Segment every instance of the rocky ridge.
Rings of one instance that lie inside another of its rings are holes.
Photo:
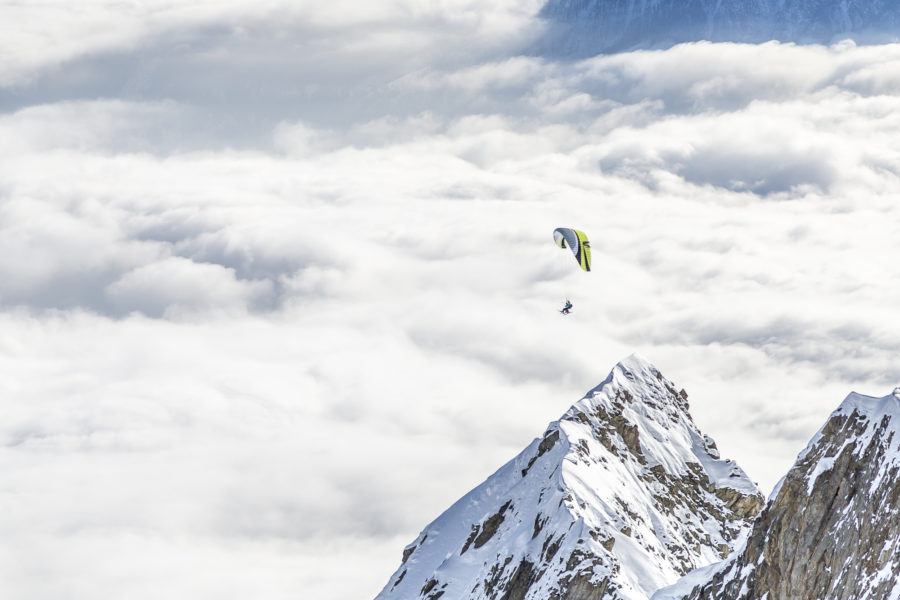
[[[684,600],[750,600],[763,598],[783,600],[821,598],[832,600],[883,600],[900,598],[900,431],[900,392],[899,388],[891,395],[879,399],[852,393],[833,414],[800,455],[796,463],[772,494],[766,507],[757,520],[742,552],[717,567],[709,580],[691,591]]]

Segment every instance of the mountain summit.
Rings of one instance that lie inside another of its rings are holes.
[[[694,569],[724,559],[749,532],[752,520],[763,506],[763,498],[755,485],[733,461],[721,459],[712,439],[699,432],[688,411],[687,396],[647,361],[635,355],[617,364],[605,381],[579,401],[527,448],[427,526],[403,552],[402,563],[375,600],[451,599],[484,600],[645,600],[655,591]]]
[[[801,43],[829,43],[850,37],[861,42],[894,40],[900,33],[900,4],[891,0],[549,0],[540,13],[550,27],[544,46],[549,53],[583,56],[640,48],[667,47],[679,42],[698,41],[761,43],[772,40]]]

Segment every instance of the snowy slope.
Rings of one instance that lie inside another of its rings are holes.
[[[880,398],[850,394],[799,456],[796,463],[772,493],[765,509],[756,522],[743,550],[708,573],[707,581],[688,594],[679,595],[674,588],[658,595],[654,600],[672,600],[685,597],[695,600],[741,600],[757,598],[827,598],[831,600],[900,600],[900,391],[899,387],[893,394]],[[684,593],[684,582],[677,588]]]
[[[601,599],[645,600],[656,590],[697,567],[719,561],[731,552],[735,540],[746,534],[763,501],[756,487],[733,461],[720,459],[713,441],[699,431],[688,413],[687,397],[645,360],[632,356],[618,364],[604,381],[547,428],[545,434],[425,528],[403,553],[403,562],[375,600],[451,598],[522,600]]]
[[[549,0],[540,13],[553,27],[546,45],[553,51],[579,55],[622,50],[634,47],[658,47],[680,42],[704,40],[758,43],[773,40],[802,43],[828,43],[850,36],[860,41],[895,39],[900,33],[900,4],[892,0],[574,0]]]

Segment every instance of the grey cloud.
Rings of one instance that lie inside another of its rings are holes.
[[[237,280],[231,270],[221,266],[194,262],[186,259],[170,258],[136,268],[124,274],[117,280],[106,287],[106,293],[115,307],[124,312],[137,310],[149,316],[160,317],[177,312],[190,312],[222,310],[227,312],[242,311],[272,292],[265,281],[250,282]]]
[[[633,328],[629,333],[637,343],[663,344],[673,340],[688,346],[718,344],[745,346],[752,348],[780,363],[787,365],[830,365],[819,373],[823,381],[874,382],[887,387],[900,377],[900,371],[886,362],[885,357],[893,355],[900,349],[893,334],[883,335],[884,323],[880,321],[866,322],[857,320],[839,321],[839,313],[833,313],[838,324],[830,324],[821,317],[814,318],[791,313],[783,307],[773,306],[763,307],[750,302],[745,305],[723,305],[680,319],[668,319],[663,317],[644,329]],[[849,320],[858,318],[848,315]]]
[[[804,186],[812,186],[825,192],[837,178],[834,168],[826,158],[813,152],[798,152],[792,155],[776,152],[776,160],[772,161],[772,154],[756,149],[712,147],[692,154],[686,164],[675,170],[688,181],[700,185],[708,184],[738,192],[747,191],[764,196],[779,192],[788,192]]]
[[[752,434],[757,436],[762,440],[772,440],[785,445],[791,444],[798,454],[806,444],[814,433],[824,422],[823,416],[819,411],[819,407],[809,407],[801,413],[791,414],[769,412],[765,407],[759,406],[761,412],[754,415],[746,424]],[[787,406],[794,407],[796,399],[787,397],[777,399]]]
[[[377,119],[399,107],[390,88],[393,81],[419,69],[437,66],[452,70],[490,56],[503,56],[529,36],[528,9],[514,3],[490,5],[486,15],[465,5],[426,9],[414,3],[384,3],[343,11],[322,2],[299,7],[292,3],[268,2],[262,5],[236,4],[224,9],[169,7],[155,12],[152,7],[119,12],[112,6],[98,7],[97,25],[123,33],[103,36],[102,41],[67,36],[78,30],[65,12],[49,8],[44,18],[64,29],[63,40],[55,52],[35,50],[22,60],[35,65],[27,81],[10,86],[0,98],[0,109],[8,112],[35,105],[113,97],[134,102],[174,102],[194,109],[189,118],[156,130],[157,146],[147,145],[146,150],[233,146],[268,146],[270,130],[281,121],[303,120],[325,127]],[[409,98],[403,116],[429,109],[429,98]],[[467,36],[467,44],[451,54],[443,51],[445,45]]]

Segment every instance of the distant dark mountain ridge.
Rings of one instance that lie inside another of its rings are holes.
[[[760,43],[772,40],[785,42],[826,44],[850,37],[860,43],[892,41],[900,37],[900,4],[894,0],[549,0],[539,14],[549,25],[548,33],[542,44],[545,53],[583,56],[641,48],[667,47],[681,42],[698,41]]]

